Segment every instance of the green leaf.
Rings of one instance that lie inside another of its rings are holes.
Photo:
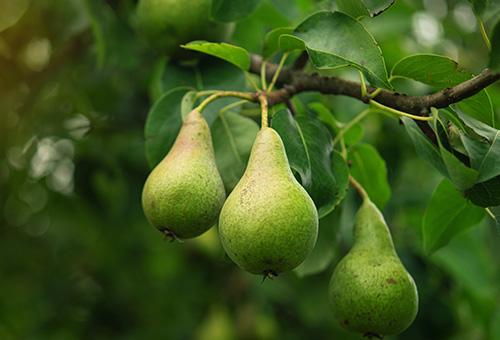
[[[16,24],[19,20],[22,17],[29,7],[31,0],[0,0],[0,32],[1,32],[10,27]]]
[[[475,233],[478,229],[474,229],[460,234],[452,240],[448,246],[435,253],[432,257],[432,261],[439,263],[442,270],[452,275],[455,282],[460,283],[466,290],[468,294],[481,297],[482,301],[481,308],[485,308],[485,303],[491,303],[496,310],[497,302],[498,287],[495,278],[494,264],[497,260],[485,245],[485,240]]]
[[[484,182],[497,176],[500,175],[500,131],[462,112],[458,112],[458,116],[462,119],[466,126],[472,130],[469,135],[461,134],[461,138],[470,157],[472,168],[480,172],[478,182]],[[477,138],[473,138],[473,135],[477,135]]]
[[[364,1],[358,0],[338,0],[336,1],[338,8],[338,10],[351,16],[354,18],[358,19],[365,16],[370,16],[370,12],[369,11],[363,2]]]
[[[164,85],[162,79],[168,64],[167,61],[167,57],[162,56],[155,61],[151,73],[151,79],[149,83],[149,93],[151,101],[155,101],[165,92]]]
[[[280,49],[285,52],[297,50],[307,50],[307,46],[303,40],[292,35],[287,34],[283,34],[280,36],[279,43]],[[295,32],[295,30],[291,33]]]
[[[248,52],[243,48],[225,43],[215,43],[203,41],[194,41],[182,46],[184,48],[197,51],[214,56],[231,63],[245,71],[248,71],[250,67],[250,60]]]
[[[460,119],[456,111],[449,107],[448,108],[444,108],[439,110],[439,114],[447,120],[454,124],[455,126],[464,132],[466,132],[465,126],[463,123],[462,119]]]
[[[419,157],[439,171],[445,178],[451,179],[450,175],[441,155],[439,148],[425,135],[417,125],[414,120],[407,117],[400,117],[409,135],[412,140],[415,147],[417,153]]]
[[[353,125],[343,134],[342,138],[343,138],[346,145],[349,146],[353,145],[361,141],[364,135],[365,131],[364,125],[360,123],[357,123]]]
[[[426,84],[438,91],[460,84],[474,77],[470,72],[460,70],[457,63],[450,58],[443,56],[428,54],[418,54],[404,58],[395,64],[391,72],[393,77],[401,77],[415,80]],[[494,127],[494,114],[489,96],[485,90],[482,90],[474,96],[465,99],[456,105],[460,108],[475,118]]]
[[[469,153],[464,145],[462,138],[463,134],[463,131],[459,129],[456,125],[449,121],[447,121],[448,125],[448,139],[451,149],[452,149],[468,157],[469,157]]]
[[[452,153],[445,148],[444,148],[441,143],[440,148],[442,157],[448,169],[449,174],[451,179],[456,186],[457,189],[462,192],[467,189],[472,187],[479,177],[479,173],[475,170],[468,167],[463,163]]]
[[[246,91],[246,78],[244,72],[233,65],[222,60],[214,58],[206,58],[196,67],[182,67],[169,62],[165,68],[162,84],[163,89],[167,91],[171,89],[181,86],[191,87],[200,91],[209,90],[225,90]],[[211,103],[202,113],[209,125],[217,118],[221,109],[227,105],[236,101],[234,98],[222,98]]]
[[[150,168],[154,168],[165,156],[172,146],[176,138],[182,124],[181,111],[181,103],[184,96],[191,88],[181,87],[168,91],[157,100],[149,111],[145,126],[146,151],[146,155]]]
[[[471,167],[480,173],[478,180],[480,182],[486,181],[496,176],[500,175],[500,130],[498,136],[491,144],[486,141],[474,139],[467,135],[461,133],[461,138],[468,153],[470,155]]]
[[[443,145],[442,138],[448,143],[448,138],[439,137],[437,137],[440,149],[441,156],[447,168],[451,180],[455,185],[458,190],[462,193],[467,189],[472,187],[479,177],[479,173],[475,170],[470,168],[463,163],[451,152]],[[446,131],[446,130],[441,121],[437,116],[437,109],[431,108],[435,119],[434,120],[435,131]]]
[[[157,97],[153,99],[158,99],[161,95],[170,90],[181,86],[190,87],[193,89],[204,90],[204,88],[200,88],[197,83],[195,73],[197,71],[195,67],[183,67],[173,62],[167,62],[162,69],[161,64],[166,59],[162,56],[157,62],[153,70],[152,84],[150,84],[150,88],[155,88],[154,93]],[[159,78],[161,79],[160,84],[157,84]],[[227,64],[225,61],[219,61],[222,63]]]
[[[214,58],[206,58],[201,60],[197,66],[182,66],[176,63],[172,62],[167,63],[163,70],[160,69],[155,72],[161,72],[161,85],[153,85],[156,87],[165,91],[182,86],[191,87],[200,91],[207,90],[233,90],[242,91],[246,89],[245,84],[246,79],[244,74],[241,70],[230,63],[220,59]],[[157,74],[155,78],[159,77]]]
[[[424,215],[422,226],[424,250],[427,256],[449,243],[448,242],[459,233],[479,223],[484,216],[485,212],[484,209],[474,205],[468,201],[458,193],[453,183],[444,178],[435,190],[431,198]]]
[[[338,122],[331,111],[327,106],[320,102],[313,102],[308,104],[308,108],[317,113],[317,116],[320,121],[328,127],[336,134],[340,131],[339,123]]]
[[[500,72],[500,18],[499,18],[496,23],[492,31],[490,41],[492,46],[490,58],[488,67],[494,72]]]
[[[370,198],[377,206],[382,211],[391,195],[391,191],[388,182],[386,164],[376,149],[370,144],[361,143],[353,146],[348,149],[348,160],[351,164],[349,169],[352,176],[361,184],[368,194]]]
[[[341,127],[342,127],[347,123],[338,122],[330,110],[323,104],[319,102],[313,102],[308,105],[309,108],[314,111],[318,114],[318,118],[322,123],[331,128],[336,136],[339,132]],[[364,135],[365,130],[364,125],[360,123],[356,123],[351,126],[348,130],[344,132],[343,137],[345,144],[349,146],[357,143],[361,140]]]
[[[489,180],[480,183],[476,183],[473,187],[466,190],[465,193],[465,197],[467,198],[474,204],[481,207],[489,207],[496,206],[500,205],[500,175]]]
[[[396,1],[397,0],[363,0],[364,3],[370,12],[371,16],[375,16],[379,15],[389,9]]]
[[[385,11],[397,1],[395,0],[337,0],[336,1],[339,11],[343,12],[357,19],[366,16],[370,17],[378,15]]]
[[[341,153],[334,149],[332,155],[332,170],[336,183],[334,195],[335,195],[335,205],[338,205],[343,199],[348,190],[349,184],[349,169]],[[318,118],[322,123],[331,128],[333,132],[338,133],[339,129],[338,124],[330,110],[323,104],[318,102],[314,102],[307,105],[310,109],[318,113]],[[344,135],[351,135],[350,133],[351,129]]]
[[[288,109],[281,109],[273,115],[272,126],[280,135],[284,143],[288,159],[291,167],[299,173],[302,184],[314,201],[320,217],[324,216],[330,212],[338,202],[334,193],[338,192],[338,185],[332,171],[332,150],[333,150],[331,137],[325,126],[317,120],[306,116],[301,116],[294,119]]]
[[[261,0],[212,0],[212,18],[216,21],[225,22],[229,22],[239,20],[247,17],[253,13],[257,8],[261,2]]]
[[[280,44],[279,46],[280,37],[285,34],[290,34],[295,30],[292,28],[285,27],[279,28],[274,29],[267,33],[264,41],[263,50],[263,58],[267,58],[280,50]]]
[[[466,125],[474,130],[474,132],[488,140],[488,142],[493,143],[498,139],[499,135],[498,135],[500,130],[498,130],[468,115],[461,112],[457,112],[459,117]]]
[[[217,166],[223,180],[226,189],[229,193],[235,187],[245,170],[253,143],[260,128],[256,122],[250,119],[228,111],[225,111],[219,115],[212,124],[211,129],[216,161]]]
[[[315,13],[303,21],[294,31],[291,35],[282,35],[279,41],[282,51],[299,50],[306,50],[314,66],[318,69],[331,69],[348,66],[352,66],[358,68],[372,85],[388,89],[392,89],[387,77],[387,72],[381,50],[371,34],[366,29],[364,25],[350,16],[341,12],[320,11]]]

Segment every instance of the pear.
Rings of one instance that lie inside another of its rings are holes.
[[[142,199],[143,210],[149,222],[168,237],[175,239],[185,239],[199,236],[215,224],[226,197],[225,191],[221,177],[216,166],[210,130],[208,124],[198,111],[193,110],[186,117],[179,133],[171,149],[165,157],[153,170],[148,177],[143,188]]]
[[[361,333],[370,338],[396,334],[400,333],[410,326],[415,318],[418,310],[418,298],[417,289],[414,281],[401,262],[395,250],[390,232],[382,214],[370,200],[366,198],[357,213],[354,228],[354,245],[348,253],[338,264],[331,278],[329,289],[329,298],[336,318],[344,328],[350,331]]]
[[[295,268],[310,254],[316,242],[318,231],[318,215],[314,203],[306,191],[297,181],[291,171],[282,141],[278,133],[271,128],[263,128],[258,134],[253,145],[247,167],[244,174],[225,202],[219,218],[219,232],[222,244],[229,257],[241,268],[253,274],[264,275],[264,279]]]

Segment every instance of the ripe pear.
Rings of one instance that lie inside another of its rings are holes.
[[[271,128],[263,128],[258,134],[253,145],[247,167],[244,174],[225,202],[219,218],[219,232],[222,244],[229,257],[243,269],[253,274],[262,274],[264,278],[276,276],[282,272],[294,269],[310,254],[317,240],[318,228],[318,217],[315,205],[306,191],[297,181],[291,171],[282,141],[278,133]]]
[[[168,237],[179,239],[193,238],[202,234],[215,224],[226,197],[225,191],[221,177],[216,166],[210,130],[208,124],[198,111],[193,110],[186,117],[179,133],[171,149],[165,157],[153,170],[148,177],[143,188],[142,199],[143,210],[149,222]]]
[[[158,49],[159,51],[176,59],[180,58],[193,57],[195,53],[181,48],[180,45],[195,40],[206,40],[215,42],[228,41],[234,30],[234,23],[225,23],[215,22],[210,19],[212,0],[192,0],[188,1],[180,0],[139,0],[137,7],[137,13],[138,27],[140,31],[150,44]]]
[[[394,248],[391,235],[383,216],[376,206],[367,197],[357,213],[354,228],[354,245],[348,253],[338,264],[331,278],[329,289],[329,299],[333,308],[335,317],[345,329],[363,334],[368,337],[381,337],[400,333],[410,326],[415,318],[418,310],[418,298],[417,289],[414,281],[401,262]]]

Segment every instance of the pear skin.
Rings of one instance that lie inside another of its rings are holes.
[[[216,166],[211,136],[209,126],[198,111],[192,110],[185,119],[178,135],[171,149],[165,157],[153,170],[148,177],[143,188],[142,199],[143,210],[150,224],[172,239],[186,239],[199,236],[215,224],[226,197],[225,191],[221,177]]]
[[[354,230],[354,245],[348,253],[338,264],[331,278],[329,289],[329,298],[336,318],[344,328],[350,331],[361,333],[370,338],[398,334],[411,325],[417,314],[418,308],[418,298],[417,289],[414,281],[401,262],[395,250],[390,232],[382,214],[378,209],[369,199],[365,199],[356,216]]]
[[[219,232],[222,244],[229,257],[241,268],[251,273],[272,277],[295,268],[310,254],[316,242],[318,231],[318,215],[314,203],[306,191],[297,181],[291,171],[282,141],[278,133],[271,128],[264,128],[258,134],[252,148],[248,164],[244,174],[225,202],[219,218]]]

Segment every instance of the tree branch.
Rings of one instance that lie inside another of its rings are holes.
[[[500,73],[493,73],[490,69],[486,69],[475,77],[458,85],[429,95],[419,96],[412,96],[383,89],[374,98],[377,102],[398,110],[420,116],[427,116],[431,107],[443,108],[472,96],[493,83],[500,80]],[[305,71],[292,65],[283,68],[276,83],[277,90],[269,94],[269,105],[275,105],[285,102],[300,92],[315,91],[323,94],[344,95],[363,101],[360,83],[337,77],[331,77]],[[250,72],[260,74],[262,57],[252,53]],[[271,80],[278,66],[268,62],[266,68],[266,79]],[[369,94],[373,93],[377,88],[368,84],[367,89]]]

